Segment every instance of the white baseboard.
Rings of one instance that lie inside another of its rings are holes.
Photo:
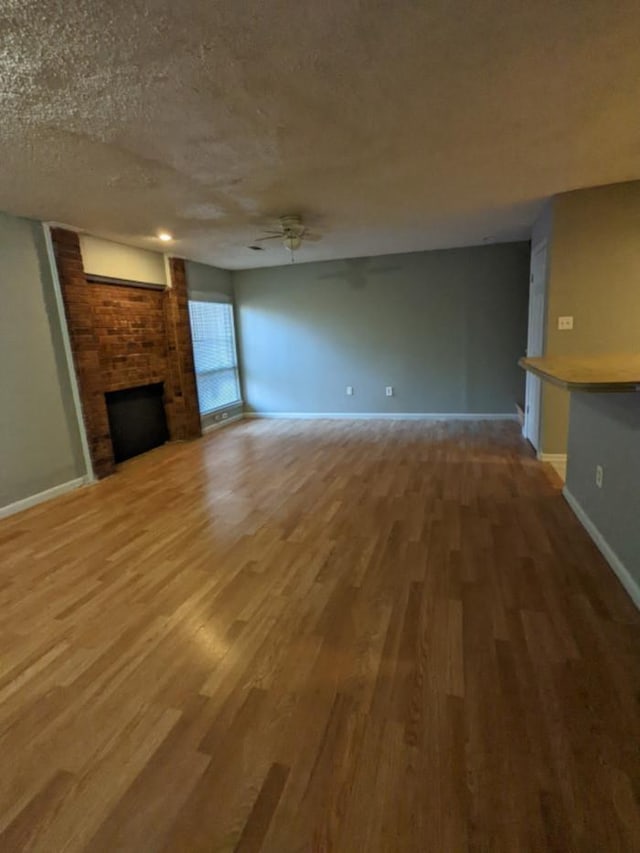
[[[614,572],[638,609],[640,610],[640,586],[607,542],[576,499],[565,485],[563,489],[563,496]]]
[[[485,413],[378,413],[346,412],[303,413],[297,412],[245,412],[244,418],[301,419],[336,419],[359,420],[427,420],[431,421],[442,420],[491,420],[500,421],[507,420],[512,421],[517,420],[517,415],[508,413],[491,414]]]
[[[536,457],[541,461],[550,464],[561,478],[564,483],[566,480],[567,458],[567,454],[557,454],[538,452]]]
[[[242,420],[245,416],[242,412],[219,421],[215,421],[207,425],[202,427],[201,431],[203,435],[224,427],[234,422]]]
[[[0,518],[4,518],[27,509],[76,489],[93,481],[92,478],[84,477],[80,477],[36,494],[4,506],[0,508]]]

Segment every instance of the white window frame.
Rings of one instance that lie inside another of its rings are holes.
[[[196,387],[198,391],[198,405],[201,418],[223,411],[243,405],[242,393],[235,323],[235,308],[230,297],[225,294],[193,291],[188,293],[188,302],[204,302],[227,305],[231,310],[231,334],[233,350],[235,357],[235,364],[228,368],[224,368],[219,371],[206,371],[201,375],[235,369],[237,378],[238,396],[236,400],[205,410],[201,409],[200,396],[198,386],[198,374],[195,362],[195,351],[194,355],[194,371],[196,379]]]

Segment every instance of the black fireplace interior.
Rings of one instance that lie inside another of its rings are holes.
[[[164,444],[169,438],[165,411],[163,403],[163,383],[158,383],[105,393],[115,461],[120,462]]]

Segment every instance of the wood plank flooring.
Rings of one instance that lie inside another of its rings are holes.
[[[168,446],[127,463],[109,480],[0,522],[0,851],[308,851],[492,851],[640,851],[640,616],[560,495],[559,487],[523,443],[515,423],[252,421],[233,426],[192,443]]]

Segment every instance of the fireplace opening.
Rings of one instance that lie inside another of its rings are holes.
[[[115,461],[120,462],[143,453],[168,441],[169,435],[163,401],[163,382],[105,393],[112,444]]]

